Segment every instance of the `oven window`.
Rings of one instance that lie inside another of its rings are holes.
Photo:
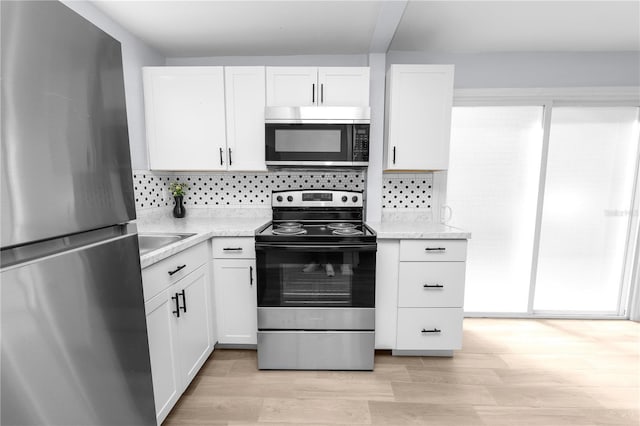
[[[344,250],[339,252],[287,250],[271,248],[257,252],[258,274],[258,307],[374,307],[375,291],[375,251]]]
[[[279,129],[275,131],[275,152],[341,152],[341,130],[313,130],[315,129],[307,130]]]

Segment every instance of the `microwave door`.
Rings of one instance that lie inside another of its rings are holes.
[[[353,126],[346,124],[278,124],[265,124],[266,159],[268,165],[326,165],[350,163],[352,159]]]

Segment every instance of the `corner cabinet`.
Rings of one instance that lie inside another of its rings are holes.
[[[370,78],[370,72],[368,67],[266,67],[266,92],[267,106],[369,106]]]
[[[223,345],[244,347],[257,345],[257,314],[256,267],[254,239],[247,237],[235,237],[231,238],[213,238],[213,279],[217,303],[216,316],[218,331],[218,343]]]
[[[149,159],[149,169],[154,170],[226,170],[225,94],[223,67],[143,67],[146,130]]]
[[[404,240],[380,240],[378,246],[378,257],[376,283],[376,349],[392,349],[392,355],[453,356],[453,351],[462,347],[462,332],[466,253],[467,240],[447,240],[441,239],[431,240],[408,239]]]
[[[210,281],[208,259],[208,243],[202,243],[150,266],[142,271],[149,347],[157,422],[161,424],[213,350],[213,343],[211,325],[211,310]]]
[[[384,166],[386,170],[448,170],[454,69],[454,65],[399,65],[393,64],[387,74],[385,143],[384,147]]]

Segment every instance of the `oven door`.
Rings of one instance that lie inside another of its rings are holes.
[[[327,124],[307,123],[303,124],[265,123],[266,165],[353,165],[353,124]]]
[[[289,245],[285,243],[256,243],[257,279],[258,307],[371,308],[375,307],[375,274],[376,244],[332,246],[314,245]]]

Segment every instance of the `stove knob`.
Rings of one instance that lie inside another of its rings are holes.
[[[293,201],[293,197],[292,196],[288,196],[287,199],[287,201],[291,202]]]
[[[342,196],[342,198],[341,198],[343,202],[347,202],[348,199],[347,196]]]
[[[279,197],[278,195],[276,199],[278,202],[282,202],[283,201],[283,197],[279,195]]]
[[[358,201],[358,197],[357,196],[353,196],[352,199],[352,200],[354,203]]]

